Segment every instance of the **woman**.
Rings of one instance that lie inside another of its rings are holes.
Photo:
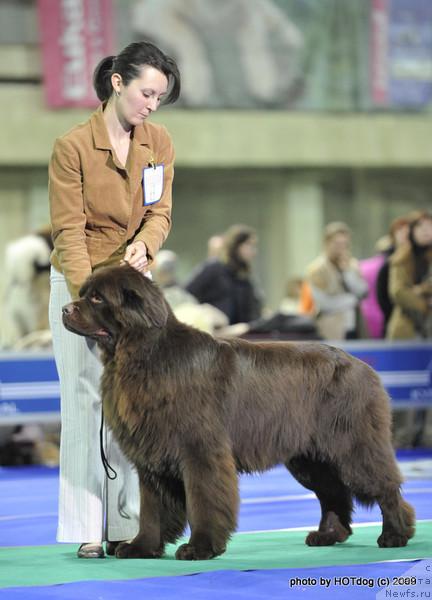
[[[138,529],[139,496],[137,478],[107,431],[103,431],[103,444],[108,462],[118,475],[114,480],[107,479],[100,453],[101,404],[99,394],[100,362],[94,341],[71,334],[61,324],[61,307],[79,296],[80,287],[93,270],[102,266],[125,261],[144,275],[167,235],[171,224],[171,191],[173,176],[174,149],[165,127],[146,122],[148,117],[164,102],[174,102],[180,94],[180,77],[176,63],[155,46],[145,41],[128,45],[118,56],[105,57],[95,69],[94,86],[101,104],[88,120],[56,140],[49,168],[49,197],[54,248],[52,256],[50,314],[54,351],[60,381],[62,433],[61,438],[58,542],[79,542],[78,556],[82,558],[104,558],[103,540],[110,540],[106,552],[114,554],[116,542],[133,538]]]
[[[221,259],[211,259],[205,262],[192,277],[186,286],[187,291],[194,295],[202,303],[207,303],[213,305],[227,315],[230,324],[243,323],[248,323],[260,317],[261,313],[261,301],[251,280],[251,265],[257,251],[257,236],[253,229],[244,225],[233,225],[223,237],[222,255]]]
[[[408,241],[397,249],[390,259],[389,284],[389,292],[394,305],[387,329],[387,337],[392,340],[403,339],[419,339],[432,338],[432,214],[424,212],[410,223]],[[395,443],[398,447],[415,445],[432,446],[432,409],[414,411],[409,409],[395,414],[394,422],[395,434]]]
[[[389,293],[394,304],[394,308],[388,324],[388,339],[409,339],[431,337],[432,332],[427,330],[428,320],[431,314],[432,284],[432,214],[423,211],[409,226],[409,241],[401,246],[393,255],[390,260],[389,285]]]
[[[410,222],[415,219],[418,215],[412,216],[409,215],[400,217],[393,220],[390,226],[389,231],[390,245],[383,254],[384,261],[378,272],[376,283],[376,298],[383,315],[384,320],[383,337],[387,336],[387,328],[393,309],[393,303],[389,294],[389,283],[390,261],[391,257],[401,246],[405,245],[408,240]]]

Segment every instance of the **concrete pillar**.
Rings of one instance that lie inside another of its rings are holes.
[[[288,280],[294,277],[302,277],[308,264],[321,252],[322,244],[322,232],[324,224],[324,208],[323,196],[320,184],[313,180],[302,179],[288,180],[285,176],[276,182],[266,213],[268,221],[265,228],[265,242],[268,270],[267,276],[268,296],[268,305],[270,309],[276,310],[285,294],[286,284]]]
[[[28,201],[29,199],[28,211],[26,216],[27,220],[27,228],[29,232],[31,232],[44,226],[49,224],[50,220],[49,212],[48,191],[47,183],[39,180],[42,179],[38,176],[34,178],[33,184],[29,190]]]
[[[322,190],[320,184],[312,180],[299,180],[291,182],[286,185],[284,197],[284,207],[286,262],[286,274],[287,278],[304,275],[307,266],[322,250],[322,235],[324,224],[324,206]]]

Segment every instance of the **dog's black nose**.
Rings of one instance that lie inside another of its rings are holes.
[[[74,303],[70,303],[64,306],[63,305],[62,311],[63,315],[68,316],[70,316],[77,308]]]

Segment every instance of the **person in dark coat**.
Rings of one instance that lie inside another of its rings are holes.
[[[428,330],[429,320],[432,310],[432,213],[424,212],[415,220],[411,223],[407,242],[394,253],[390,260],[389,291],[394,307],[388,326],[387,337],[392,340],[399,339],[423,339],[432,337],[432,331]]]
[[[245,225],[233,225],[224,236],[221,258],[213,258],[209,259],[199,266],[185,286],[187,291],[194,295],[200,303],[207,303],[216,307],[227,315],[230,325],[238,323],[249,323],[261,316],[262,304],[260,296],[252,279],[252,263],[257,251],[257,235],[253,229]]]
[[[383,335],[385,338],[387,331],[387,326],[393,310],[394,305],[389,293],[389,280],[390,258],[398,248],[407,242],[409,234],[409,226],[414,216],[406,215],[393,220],[389,229],[389,236],[391,241],[391,245],[384,253],[386,258],[377,275],[376,288],[376,292],[377,300],[384,317],[384,328]]]
[[[391,340],[423,340],[432,338],[432,213],[424,212],[410,224],[408,240],[392,256],[390,260],[389,285],[389,293],[394,305],[393,311],[387,327],[387,338]],[[396,414],[394,419],[395,431],[395,440],[398,446],[421,446],[432,447],[432,408],[423,409],[408,409],[401,415]]]

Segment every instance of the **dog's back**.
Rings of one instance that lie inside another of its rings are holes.
[[[369,366],[339,349],[320,343],[252,343],[242,340],[233,340],[228,343],[235,356],[231,373],[226,373],[229,393],[226,401],[229,405],[229,419],[227,424],[240,470],[251,471],[265,469],[299,453],[316,452],[343,460],[360,438],[372,435],[374,429],[379,429],[380,435],[390,440],[390,409],[388,397],[377,375]],[[250,456],[256,457],[256,464],[252,464]],[[251,453],[251,446],[255,447],[255,452]],[[334,443],[335,434],[339,444]]]

